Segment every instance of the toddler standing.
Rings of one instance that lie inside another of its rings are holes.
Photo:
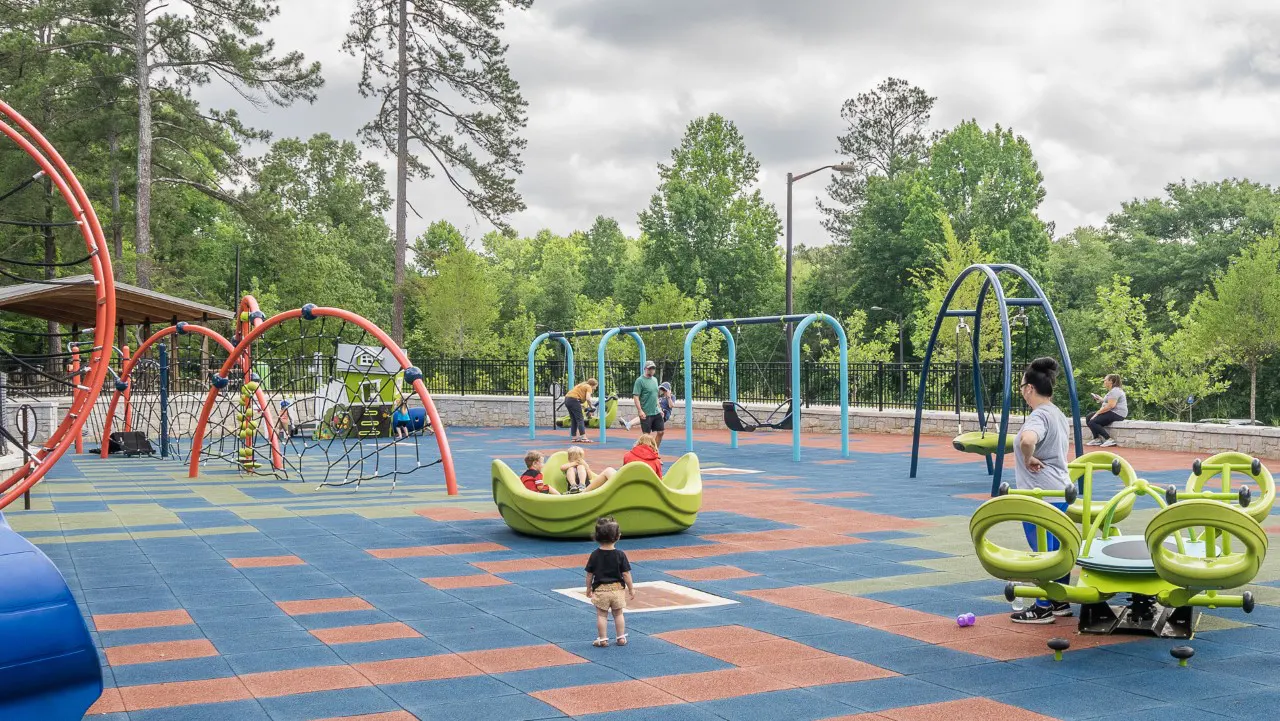
[[[598,518],[593,536],[599,547],[591,553],[586,565],[586,594],[597,610],[597,637],[592,646],[608,647],[607,623],[609,612],[613,613],[617,646],[627,646],[624,612],[628,600],[635,597],[630,565],[625,553],[615,547],[621,535],[619,526],[614,518],[607,516]]]

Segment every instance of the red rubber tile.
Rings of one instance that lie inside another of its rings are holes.
[[[347,597],[294,601],[280,601],[275,604],[290,616],[337,612],[371,610],[375,608],[361,597]]]
[[[310,631],[317,639],[329,645],[378,641],[421,637],[420,633],[403,623],[397,622],[390,622],[377,624],[358,625],[321,629],[315,629]]]
[[[732,646],[769,641],[781,640],[779,636],[737,625],[700,628],[673,631],[656,634],[655,637],[682,647],[699,652],[709,648]]]
[[[370,680],[353,666],[336,666],[313,667],[283,671],[257,673],[238,676],[240,680],[253,696],[260,698],[288,696],[296,694],[357,688],[371,685]]]
[[[679,704],[684,702],[677,697],[641,681],[628,681],[566,688],[535,692],[530,695],[558,709],[569,716],[577,716]]]
[[[493,674],[586,663],[586,659],[579,657],[552,644],[464,652],[457,655],[485,673]]]
[[[195,623],[186,610],[172,610],[167,611],[108,614],[93,615],[94,626],[97,631],[110,631],[190,625]]]
[[[354,716],[334,717],[318,720],[321,721],[419,721],[419,717],[415,716],[409,712],[401,710],[397,711]]]
[[[752,670],[736,668],[716,671],[665,676],[646,679],[645,682],[686,702],[708,701],[793,688],[793,684],[773,676],[757,673]]]
[[[508,548],[497,543],[485,542],[478,543],[447,544],[424,546],[378,549],[368,550],[367,552],[377,558],[384,559],[437,556],[445,556],[510,550]]]
[[[128,712],[171,707],[252,699],[252,695],[249,690],[239,678],[218,679],[151,684],[118,688],[118,692]]]
[[[220,655],[211,642],[205,639],[136,644],[106,648],[104,652],[110,666],[122,666],[146,663],[209,657]]]
[[[1029,635],[1000,631],[999,633],[972,639],[945,643],[940,646],[1001,661],[1007,661],[1038,656],[1053,653],[1046,647],[1046,640]],[[1072,637],[1073,647],[1079,636],[1075,635],[1075,628],[1064,631],[1059,629],[1061,635]]]
[[[863,662],[840,656],[827,656],[814,659],[774,665],[757,666],[750,669],[755,673],[767,676],[800,688],[831,684],[863,681],[898,676],[898,673]]]
[[[913,609],[893,606],[887,608],[869,609],[862,611],[853,611],[847,608],[841,610],[841,619],[878,629],[895,629],[895,634],[898,627],[909,627],[916,628],[933,624],[939,624],[948,620],[940,617]],[[954,619],[949,620],[954,626]]]
[[[667,570],[666,574],[691,581],[708,581],[733,579],[758,576],[759,575],[733,566],[712,566],[700,569],[678,570]]]
[[[1054,721],[1053,717],[1043,715],[1020,708],[1004,704],[985,698],[971,698],[960,700],[886,710],[878,712],[884,717],[896,721],[955,721],[959,719],[982,719],[986,721]]]
[[[447,506],[442,507],[415,509],[414,513],[431,520],[444,522],[453,521],[465,521],[483,519],[497,519],[501,517],[496,511],[487,511],[481,512]]]
[[[90,716],[122,712],[127,711],[118,688],[105,688],[102,694],[96,702],[86,711],[86,716]]]
[[[994,624],[985,624],[977,623],[968,627],[960,627],[954,619],[935,617],[935,619],[925,622],[891,626],[893,634],[904,636],[936,645],[946,643],[967,641],[990,636],[1008,634],[1006,630],[999,628]]]
[[[493,574],[541,570],[553,570],[557,568],[546,561],[538,558],[529,558],[500,561],[474,562],[470,564],[483,571]]]
[[[233,568],[264,568],[306,565],[304,561],[297,556],[286,555],[280,556],[233,558],[226,559]]]
[[[355,669],[373,684],[380,685],[458,678],[483,675],[481,670],[456,654],[443,654],[441,655],[354,664]]]
[[[478,574],[474,575],[424,578],[420,580],[435,588],[440,589],[450,589],[484,587],[507,585],[509,581],[490,574]]]
[[[702,649],[698,652],[737,666],[747,668],[759,666],[793,663],[806,660],[830,658],[834,655],[788,639],[776,639],[732,646],[710,647]]]

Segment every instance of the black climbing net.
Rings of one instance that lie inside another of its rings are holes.
[[[179,324],[183,331],[166,334],[147,347],[139,357],[133,358],[127,377],[118,374],[109,380],[90,413],[87,435],[97,434],[95,440],[107,443],[105,428],[112,432],[141,432],[147,439],[154,455],[184,462],[188,460],[199,415],[208,390],[210,376],[222,366],[229,353],[215,338],[189,330],[190,324]],[[225,338],[230,332],[229,324],[211,324],[209,328]],[[112,421],[106,424],[109,413]]]
[[[359,485],[366,481],[391,478],[393,491],[399,478],[441,462],[438,453],[428,460],[422,439],[433,432],[411,384],[404,380],[404,368],[380,342],[359,324],[334,317],[320,315],[313,320],[290,319],[270,328],[250,346],[247,379],[243,365],[232,371],[221,388],[202,442],[201,465],[229,464],[244,473],[315,483],[317,487]],[[407,414],[407,425],[396,420]]]

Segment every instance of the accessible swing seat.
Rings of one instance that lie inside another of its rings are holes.
[[[733,401],[723,401],[724,421],[729,430],[739,432],[753,432],[761,428],[767,428],[775,430],[793,430],[793,399],[788,399],[779,405],[762,421],[743,406]],[[743,414],[748,418],[749,422],[743,419]]]
[[[618,401],[616,396],[612,396],[605,400],[605,420],[607,429],[611,427],[617,422],[618,408]],[[571,423],[571,418],[567,414],[556,419],[556,428],[569,428]],[[586,419],[586,424],[588,428],[599,428],[600,420],[599,415],[597,412]]]
[[[982,455],[991,455],[996,453],[999,445],[1000,433],[993,431],[980,430],[960,434],[953,438],[952,445],[957,451]],[[1005,439],[1005,454],[1013,453],[1013,436],[1006,434]]]
[[[1255,602],[1252,593],[1226,594],[1220,592],[1248,585],[1261,570],[1268,548],[1268,538],[1257,518],[1275,495],[1269,472],[1259,461],[1243,454],[1220,454],[1203,463],[1197,461],[1187,490],[1164,489],[1134,476],[1123,460],[1105,453],[1092,453],[1078,460],[1072,474],[1084,488],[1078,493],[1074,484],[1063,491],[1011,490],[1003,483],[999,495],[980,506],[971,518],[970,532],[979,562],[988,573],[1006,581],[1005,598],[1043,599],[1080,604],[1079,632],[1147,634],[1162,638],[1192,638],[1201,608],[1238,608],[1251,613]],[[1139,494],[1151,497],[1161,507],[1141,535],[1125,535],[1112,525]],[[1025,523],[1035,527],[1037,550],[1004,547],[993,541],[991,530],[1004,523]],[[1123,488],[1096,511],[1089,502],[1094,471],[1108,468],[1123,481]],[[1257,482],[1263,497],[1254,505],[1250,486],[1230,487],[1231,471]],[[1200,491],[1205,481],[1216,475],[1223,475],[1222,491]],[[1080,515],[1065,513],[1044,499],[1064,500]],[[1079,579],[1073,584],[1058,581],[1079,565]],[[1121,594],[1128,594],[1128,606],[1112,606],[1108,601]]]

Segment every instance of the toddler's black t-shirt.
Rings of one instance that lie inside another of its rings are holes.
[[[598,548],[591,553],[584,570],[593,574],[593,589],[603,584],[623,582],[623,574],[632,570],[625,553],[618,549],[607,550]]]

